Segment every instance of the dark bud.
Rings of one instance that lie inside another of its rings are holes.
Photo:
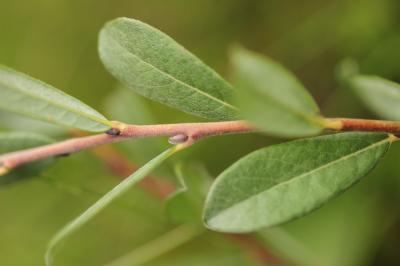
[[[121,131],[119,129],[115,128],[110,128],[112,129],[107,130],[105,133],[112,136],[116,136],[120,135]]]
[[[61,157],[66,157],[70,156],[70,153],[61,153],[63,154],[59,154],[54,157],[60,158]]]

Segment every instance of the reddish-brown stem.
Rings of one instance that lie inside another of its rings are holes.
[[[184,134],[187,138],[186,142],[190,144],[200,139],[208,136],[246,132],[254,130],[249,124],[243,121],[230,121],[228,122],[194,123],[172,124],[148,125],[128,125],[116,122],[114,123],[115,129],[112,133],[118,133],[115,135],[106,134],[106,133],[90,136],[75,138],[53,144],[43,146],[5,154],[0,156],[0,175],[9,170],[24,164],[49,157],[73,153],[101,145],[125,140],[134,138],[160,136],[174,136],[178,134]]]
[[[224,122],[192,123],[170,124],[148,125],[125,125],[123,124],[119,126],[120,130],[120,136],[132,137],[133,136],[149,137],[158,136],[174,136],[180,134],[188,136],[189,140],[194,141],[198,140],[205,137],[218,135],[238,133],[253,131],[254,129],[251,125],[244,121],[228,121]]]
[[[116,137],[105,134],[99,134],[90,136],[75,138],[52,144],[42,146],[38,147],[10,153],[6,154],[0,156],[0,160],[3,168],[10,169],[17,167],[23,164],[53,156],[68,154],[95,147],[104,144],[116,142],[127,138],[123,137]]]
[[[355,131],[384,132],[391,133],[396,135],[400,134],[400,122],[394,121],[373,120],[363,119],[336,118],[326,119],[327,128],[343,131]]]
[[[190,144],[205,137],[226,134],[234,134],[255,131],[255,128],[245,121],[228,121],[226,122],[194,123],[171,124],[149,125],[128,125],[117,122],[114,122],[114,128],[109,133],[71,139],[57,143],[20,151],[5,154],[0,156],[0,175],[11,169],[23,164],[53,156],[73,153],[101,145],[139,137],[171,136],[183,135],[173,141],[182,140]],[[396,135],[400,135],[400,122],[374,120],[340,118],[324,119],[326,129],[331,129],[339,131],[368,131],[392,133]]]

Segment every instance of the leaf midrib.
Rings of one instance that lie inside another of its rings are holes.
[[[2,84],[12,90],[16,90],[20,92],[22,94],[30,97],[36,99],[41,100],[49,104],[60,108],[83,117],[85,117],[101,124],[108,126],[110,126],[110,125],[106,119],[102,119],[98,118],[95,116],[87,113],[83,113],[58,103],[59,102],[51,102],[49,101],[45,98],[38,96],[40,95],[30,93],[24,90],[22,90],[17,86],[13,86],[2,80],[0,80],[0,84]],[[34,114],[29,116],[34,117]],[[60,123],[62,122],[59,122],[55,121],[55,122]],[[66,123],[61,123],[64,124]]]
[[[163,75],[164,75],[176,82],[184,86],[188,87],[192,89],[198,93],[211,99],[235,111],[239,109],[234,106],[224,101],[219,99],[214,96],[207,93],[197,88],[178,79],[168,73],[149,63],[133,53],[123,46],[113,37],[111,37],[117,45],[124,49],[127,53],[136,58],[141,62],[149,66]],[[114,28],[121,33],[126,37],[126,34],[121,30],[117,28]],[[108,36],[112,36],[111,34]]]
[[[368,146],[353,153],[348,154],[326,164],[316,168],[312,170],[290,178],[286,181],[280,183],[265,190],[259,192],[250,196],[239,202],[229,207],[224,209],[216,215],[212,217],[211,218],[211,219],[215,219],[217,217],[222,215],[243,202],[244,202],[256,197],[261,194],[272,189],[279,188],[277,187],[283,186],[289,183],[297,181],[300,178],[302,178],[311,174],[318,171],[351,157],[380,145],[385,142],[390,142],[390,137],[385,138],[385,139]]]

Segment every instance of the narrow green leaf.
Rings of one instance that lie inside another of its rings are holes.
[[[358,75],[350,79],[349,82],[350,87],[356,92],[359,97],[364,103],[369,108],[378,115],[384,118],[394,120],[400,120],[400,84],[375,76],[362,75]]]
[[[55,250],[58,244],[67,237],[76,231],[90,220],[102,210],[129,190],[131,187],[144,178],[153,170],[169,157],[180,150],[178,146],[174,146],[160,154],[154,158],[131,175],[125,179],[97,201],[84,212],[79,216],[72,221],[59,231],[51,240],[48,246],[45,257],[45,261],[47,266],[52,265],[54,256]]]
[[[268,58],[246,50],[241,48],[236,48],[232,54],[233,72],[233,76],[234,82],[238,89],[236,93],[235,102],[244,118],[254,123],[267,133],[279,136],[294,137],[315,134],[319,133],[322,129],[318,107],[312,98],[300,82],[290,73],[279,64]]]
[[[301,216],[313,210],[349,187],[371,170],[385,153],[393,140],[393,136],[382,133],[343,133],[289,142],[261,149],[250,154],[241,159],[226,170],[219,176],[213,185],[207,199],[204,214],[204,219],[207,226],[213,230],[231,232],[245,232],[279,224]]]
[[[101,59],[108,70],[123,84],[142,95],[151,99],[188,113],[209,119],[224,120],[235,119],[236,109],[228,101],[232,92],[232,87],[214,71],[172,39],[160,31],[142,22],[127,18],[118,18],[105,25],[100,34],[99,41],[99,51]]]
[[[208,189],[211,183],[211,178],[205,169],[200,165],[184,164],[177,164],[175,171],[177,176],[181,184],[181,188],[177,190],[174,194],[169,197],[166,203],[166,210],[169,217],[173,222],[180,223],[199,223],[201,220],[201,216],[202,210]]]
[[[106,264],[105,266],[115,266],[138,265],[142,265],[149,262],[162,255],[169,252],[178,247],[192,240],[196,237],[200,235],[205,231],[204,227],[201,227],[189,225],[181,225],[155,239],[136,249]]]
[[[110,128],[110,122],[103,116],[96,111],[80,101],[51,86],[33,78],[4,66],[0,66],[0,108],[9,111],[52,123],[63,125],[89,131],[96,132],[105,131]]]
[[[271,252],[278,255],[288,261],[300,266],[301,265],[305,266],[308,265],[325,265],[320,257],[320,254],[316,254],[305,245],[301,240],[296,238],[292,235],[288,231],[281,227],[273,227],[265,230],[261,230],[257,232],[257,236],[260,238],[261,242],[268,246]]]
[[[2,153],[3,154],[19,150],[31,148],[52,143],[54,140],[45,136],[39,134],[20,132],[10,132],[8,133],[0,133],[0,158]],[[46,159],[36,162],[32,163],[19,167],[11,172],[0,177],[0,185],[10,184],[27,178],[33,177],[38,175],[42,169],[48,166],[54,159]],[[1,159],[0,164],[1,166]]]

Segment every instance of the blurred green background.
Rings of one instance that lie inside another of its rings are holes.
[[[134,96],[121,110],[115,80],[106,72],[97,55],[97,34],[106,21],[122,16],[135,18],[161,29],[229,79],[228,51],[232,44],[239,43],[248,48],[270,55],[295,72],[309,89],[326,115],[377,118],[366,110],[348,89],[340,87],[336,77],[336,67],[343,58],[351,57],[359,61],[362,72],[376,74],[400,82],[400,0],[353,0],[349,1],[231,0],[112,1],[96,0],[0,0],[0,62],[44,81],[76,97],[106,114],[108,118],[140,123],[155,121],[160,123],[194,121],[198,119]],[[397,164],[400,157],[400,146],[395,144],[381,164],[357,185],[312,214],[278,228],[263,230],[258,236],[272,254],[295,265],[355,266],[360,265],[400,265],[400,227],[399,216],[400,190],[400,169]],[[43,265],[43,255],[48,241],[55,232],[85,209],[120,180],[88,151],[60,160],[40,177],[0,187],[0,265]],[[164,203],[140,189],[134,189],[131,193],[106,210],[67,241],[56,256],[56,265],[102,265],[158,237],[176,226],[166,218]],[[220,234],[207,232],[161,256],[148,261],[145,265],[263,265],[236,242]],[[254,149],[285,140],[255,135],[231,136],[205,140],[171,161],[202,162],[213,177],[237,159]],[[60,139],[68,134],[63,130],[0,112],[0,127],[4,130],[21,130],[43,132]],[[167,146],[166,141],[140,140],[117,147],[138,165]],[[170,167],[165,167],[157,173],[174,181]]]

